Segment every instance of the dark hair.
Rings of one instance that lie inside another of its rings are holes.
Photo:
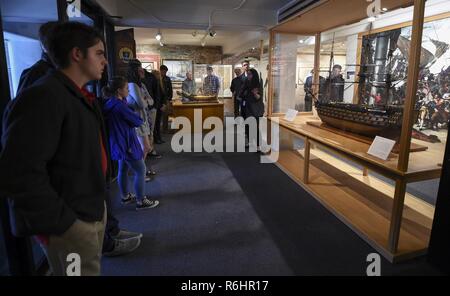
[[[50,57],[57,67],[63,69],[70,66],[70,59],[69,54],[72,49],[78,47],[86,57],[89,48],[95,45],[100,41],[105,43],[101,34],[95,28],[79,22],[66,22],[64,23],[59,23],[54,26],[50,40],[48,49]]]
[[[213,68],[210,66],[208,66],[206,67],[207,71],[213,71]]]
[[[248,86],[249,84],[250,89],[259,88],[260,88],[260,81],[258,72],[253,68],[247,70],[252,73],[252,78],[251,82],[250,80]]]
[[[246,64],[250,65],[250,61],[248,60],[244,60],[241,64],[248,63]]]
[[[339,68],[341,70],[342,70],[342,66],[338,64],[337,64],[333,66],[333,70]]]
[[[127,76],[128,82],[132,83],[136,83],[139,87],[142,85],[142,80],[140,76],[139,77],[138,69],[142,67],[142,63],[138,60],[137,59],[133,59],[129,61],[128,65]]]
[[[118,90],[124,87],[128,82],[126,78],[122,76],[114,76],[110,81],[109,79],[107,86],[102,87],[102,93],[104,98],[108,98],[117,95]]]
[[[52,32],[58,23],[57,21],[51,21],[41,25],[39,29],[39,39],[45,51],[49,51],[51,37],[53,34]]]
[[[160,67],[160,71],[168,71],[168,69],[166,65],[161,65]]]

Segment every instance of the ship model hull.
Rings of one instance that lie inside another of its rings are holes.
[[[178,94],[184,98],[189,99],[189,101],[184,101],[183,104],[190,103],[218,103],[218,101],[217,96],[205,95],[197,95],[189,94],[182,92],[177,92],[177,94]]]
[[[315,102],[316,109],[321,120],[328,125],[344,131],[370,137],[381,136],[397,140],[400,133],[403,115],[403,106],[391,106],[371,107],[352,104],[336,103],[325,103]]]

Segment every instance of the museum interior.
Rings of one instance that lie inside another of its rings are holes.
[[[44,57],[40,27],[46,23],[80,22],[96,29],[102,37],[106,60],[101,79],[91,80],[83,87],[107,106],[110,99],[103,92],[119,76],[128,81],[128,96],[123,97],[127,110],[135,111],[128,98],[133,97],[130,69],[137,63],[142,75],[138,85],[151,101],[140,120],[148,123],[150,134],[142,137],[138,124],[129,129],[139,139],[142,162],[146,168],[144,189],[149,210],[140,211],[145,203],[136,200],[136,208],[125,199],[138,199],[138,173],[133,173],[132,165],[123,173],[124,160],[111,159],[106,210],[120,223],[120,233],[128,233],[131,237],[114,236],[112,251],[102,251],[100,276],[324,276],[335,275],[368,276],[444,275],[450,273],[450,227],[448,126],[450,110],[450,6],[448,0],[202,0],[189,1],[169,0],[0,0],[0,24],[3,36],[0,40],[0,111],[3,118],[0,157],[0,176],[7,176],[8,138],[19,137],[32,148],[18,149],[16,153],[41,151],[42,142],[25,142],[26,135],[13,135],[14,128],[5,111],[21,105],[17,102],[40,86],[37,81],[22,89],[23,74]],[[53,265],[36,233],[18,236],[13,228],[18,210],[30,211],[26,199],[33,199],[33,193],[17,190],[9,196],[7,185],[0,183],[0,276],[40,276],[54,275]],[[52,187],[54,155],[46,157],[43,173]],[[76,196],[66,196],[58,192],[56,183],[56,198],[67,207]],[[46,133],[39,119],[27,133]],[[124,194],[123,179],[129,180],[129,193]],[[72,148],[70,158],[77,159],[77,150]],[[16,158],[38,158],[26,153]],[[103,113],[106,125],[111,115]],[[50,239],[61,234],[46,233]],[[32,169],[23,169],[23,174],[32,173]],[[370,265],[377,260],[381,267]]]

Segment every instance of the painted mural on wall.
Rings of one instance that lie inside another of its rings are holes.
[[[389,105],[403,105],[406,94],[409,52],[411,40],[412,28],[410,26],[366,36],[363,38],[360,79],[358,96],[360,104]],[[416,106],[418,113],[415,129],[424,130],[438,130],[446,127],[449,119],[450,103],[450,17],[425,23],[423,32],[422,47]]]

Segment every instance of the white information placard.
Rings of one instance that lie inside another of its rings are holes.
[[[368,151],[368,154],[379,158],[385,160],[387,160],[396,142],[390,139],[389,139],[382,137],[376,136],[373,142]]]
[[[293,109],[288,109],[284,118],[286,120],[292,122],[294,121],[298,113],[298,111]]]

